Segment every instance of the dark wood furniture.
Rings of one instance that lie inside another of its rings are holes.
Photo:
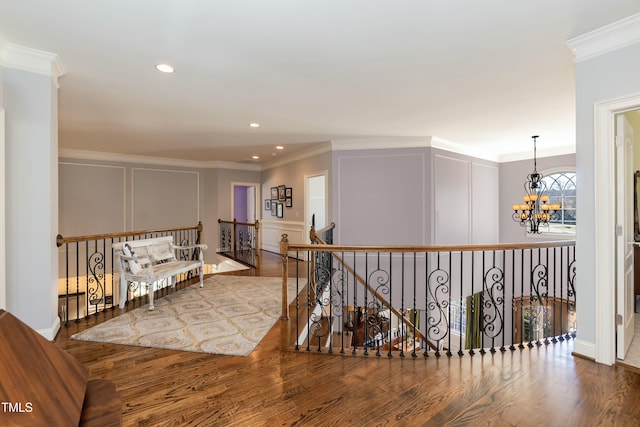
[[[0,353],[0,403],[0,425],[7,426],[90,426],[102,427],[122,425],[122,403],[114,383],[106,379],[89,379],[88,369],[74,358],[8,312],[0,309],[0,342],[2,346]]]

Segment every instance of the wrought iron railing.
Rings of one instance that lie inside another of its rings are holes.
[[[260,223],[257,220],[253,223],[233,221],[218,219],[219,229],[220,244],[217,251],[227,257],[248,265],[254,267],[256,266],[256,258],[259,254],[259,244],[258,240]]]
[[[283,257],[283,294],[282,317],[289,320],[288,259],[311,259],[304,271],[297,271],[293,324],[295,342],[291,345],[296,349],[358,354],[395,355],[459,355],[501,351],[562,341],[575,336],[577,327],[575,318],[576,284],[575,241],[522,244],[449,246],[392,246],[382,247],[317,244],[313,245],[289,244],[284,234],[280,252]],[[317,261],[319,252],[330,254],[331,263]]]
[[[173,236],[174,244],[182,246],[201,243],[202,224],[192,227],[152,230],[69,237],[57,236],[57,245],[59,249],[58,309],[61,320],[66,327],[71,319],[78,322],[83,318],[110,309],[116,308],[119,300],[119,280],[112,247],[113,243],[129,240],[136,240],[164,236]],[[197,259],[198,253],[194,250],[184,250],[176,255],[182,259]],[[191,273],[186,273],[177,278],[178,283],[186,281],[191,278]],[[140,288],[134,296],[141,297],[146,295]]]

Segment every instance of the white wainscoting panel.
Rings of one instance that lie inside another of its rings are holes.
[[[282,238],[282,234],[287,234],[289,243],[294,243],[299,244],[308,243],[308,230],[306,230],[303,222],[299,221],[287,221],[261,220],[261,249],[271,252],[278,253],[280,252],[280,242]],[[295,254],[290,255],[294,256]]]

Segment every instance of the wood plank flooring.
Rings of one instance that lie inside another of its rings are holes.
[[[482,426],[592,426],[597,425],[640,426],[640,374],[619,367],[609,367],[571,356],[573,341],[511,352],[459,357],[399,358],[330,355],[281,350],[281,336],[289,336],[287,322],[279,321],[249,357],[222,356],[69,340],[69,335],[96,324],[96,318],[62,329],[56,338],[57,344],[89,368],[91,378],[108,378],[115,382],[123,400],[123,422],[125,426],[329,426],[333,425],[372,426]],[[280,259],[278,255],[262,252],[258,269],[231,273],[239,275],[280,276]],[[120,310],[98,316],[110,317]],[[290,274],[295,274],[295,268],[290,264]]]

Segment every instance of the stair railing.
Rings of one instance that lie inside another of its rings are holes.
[[[576,270],[574,241],[492,245],[441,246],[358,246],[315,244],[290,244],[284,234],[279,248],[283,260],[282,319],[290,319],[289,291],[287,285],[289,255],[294,259],[309,259],[304,272],[297,271],[292,332],[295,337],[294,349],[301,349],[345,353],[348,348],[353,354],[375,350],[377,356],[386,351],[390,358],[396,353],[416,355],[420,349],[426,357],[432,352],[437,356],[481,352],[521,348],[561,341],[575,336],[577,325],[575,315]],[[332,264],[318,262],[316,253],[331,253]]]
[[[116,309],[119,299],[119,280],[112,247],[113,243],[129,240],[135,240],[166,236],[172,236],[176,245],[184,246],[201,243],[201,238],[203,227],[201,221],[196,226],[190,227],[160,229],[65,237],[59,234],[56,240],[59,251],[58,309],[62,324],[68,327],[70,319],[77,322],[90,315],[96,315],[109,309]],[[182,250],[177,256],[184,260],[198,258],[198,249],[194,250]],[[178,278],[178,287],[191,278],[191,273],[185,273]],[[141,289],[136,296],[143,297],[144,293]],[[140,304],[141,298],[136,299]]]

